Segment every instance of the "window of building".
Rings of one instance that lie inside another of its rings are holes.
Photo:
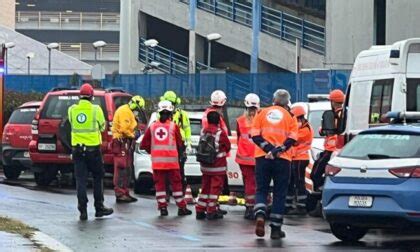
[[[369,124],[375,124],[388,123],[387,117],[386,119],[385,114],[391,110],[392,101],[393,79],[387,79],[385,80],[379,80],[375,81],[372,87],[371,98],[370,103]]]

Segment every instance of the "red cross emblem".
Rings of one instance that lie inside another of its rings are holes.
[[[165,140],[168,136],[168,132],[166,128],[162,127],[160,127],[156,129],[155,134],[154,134],[156,139],[160,141],[161,141]]]

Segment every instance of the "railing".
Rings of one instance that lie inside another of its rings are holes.
[[[43,12],[21,11],[16,12],[16,29],[48,29],[71,30],[84,30],[107,31],[119,31],[120,27],[120,17],[119,13],[82,12],[51,12],[47,11]]]
[[[261,31],[292,43],[296,43],[296,39],[300,39],[302,47],[323,55],[325,52],[325,27],[275,9],[264,6],[262,6],[261,12]],[[250,27],[252,26],[252,4],[237,0],[197,0],[197,8],[201,9],[219,16]],[[189,3],[189,0],[179,0],[180,2]]]
[[[158,46],[148,49],[144,44],[145,39],[140,37],[139,48],[139,61],[145,63],[145,65],[148,60],[148,63],[155,62],[159,63],[158,69],[164,73],[177,74],[184,74],[189,72],[189,59],[185,56],[163,47],[158,45]],[[197,70],[205,69],[209,68],[204,64],[196,61],[196,66]]]
[[[59,43],[59,47],[58,50],[71,56],[84,61],[93,61],[95,58],[95,51],[91,43]],[[97,56],[97,60],[102,61],[119,61],[119,44],[107,44],[107,46],[98,49]]]

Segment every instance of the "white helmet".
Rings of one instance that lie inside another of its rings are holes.
[[[252,107],[260,108],[260,99],[257,94],[251,93],[247,95],[246,96],[244,102],[244,103],[247,108]]]
[[[160,101],[158,105],[158,112],[164,111],[165,110],[171,112],[174,110],[174,107],[170,101]]]
[[[215,90],[211,95],[211,99],[210,104],[214,106],[218,106],[223,107],[227,100],[227,98],[225,94],[222,90]]]

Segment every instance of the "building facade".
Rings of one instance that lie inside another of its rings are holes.
[[[11,29],[14,29],[15,25],[15,0],[0,0],[1,11],[0,12],[0,25],[4,26]]]

